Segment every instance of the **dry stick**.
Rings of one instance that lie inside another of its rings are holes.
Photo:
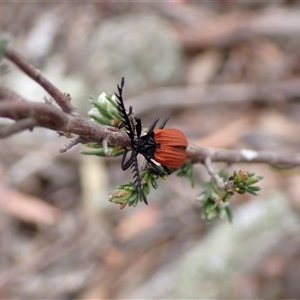
[[[224,189],[224,182],[220,176],[218,175],[216,171],[212,165],[212,162],[210,156],[207,156],[205,159],[204,164],[210,176],[213,178],[219,189]]]
[[[19,54],[7,46],[4,53],[5,57],[16,65],[26,74],[34,80],[46,90],[53,98],[62,109],[64,112],[68,113],[77,114],[77,109],[71,104],[69,96],[63,93],[55,86],[41,74],[41,72],[28,62]]]
[[[68,120],[67,115],[58,108],[45,104],[26,101],[10,101],[9,99],[0,102],[0,117],[11,118],[9,119],[19,120],[29,118],[34,118],[39,126],[42,126],[51,129],[59,129],[65,126]]]
[[[85,143],[88,141],[85,141],[82,137],[78,136],[74,136],[70,138],[66,144],[62,147],[61,146],[60,153],[62,153],[66,152],[74,146],[80,143]]]
[[[95,142],[102,143],[103,139],[107,139],[109,145],[124,147],[130,147],[131,142],[126,132],[122,131],[118,128],[104,125],[101,125],[86,118],[81,116],[69,116],[68,123],[62,128],[59,130],[66,133],[70,133],[75,134],[79,136],[83,139],[85,143],[90,142]]]
[[[0,102],[0,117],[9,118],[15,120],[25,119],[31,117],[35,119],[37,123],[36,126],[44,127],[50,129],[62,132],[67,136],[67,134],[74,134],[80,136],[80,142],[97,142],[102,143],[103,139],[107,140],[108,144],[124,147],[130,146],[130,140],[125,132],[120,131],[118,128],[114,127],[101,125],[84,117],[67,114],[62,111],[58,108],[52,105],[28,101],[21,96],[16,94],[21,99],[25,101],[13,101],[9,98],[2,98]],[[0,95],[2,90],[0,88]]]
[[[7,88],[3,87],[0,87],[0,101],[6,100],[15,101],[27,101],[23,97],[16,93],[12,91]]]
[[[37,125],[37,121],[33,118],[26,118],[28,119],[24,119],[14,122],[16,123],[4,125],[0,125],[0,138],[5,138],[13,134],[18,133],[27,129],[32,129]]]
[[[203,148],[193,144],[189,144],[187,151],[189,157],[193,163],[204,163],[206,158],[209,156],[212,162],[225,162],[229,164],[238,163],[265,163],[276,166],[287,166],[285,167],[300,166],[300,154],[282,154],[269,151],[257,151],[248,149],[234,150],[221,149]]]

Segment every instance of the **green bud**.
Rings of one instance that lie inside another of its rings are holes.
[[[248,185],[251,185],[256,183],[263,179],[263,178],[264,177],[260,176],[253,177],[255,176],[251,177],[246,181],[247,186]]]
[[[99,148],[103,148],[103,145],[100,143],[92,142],[88,142],[90,143],[86,143],[85,146],[90,148],[94,148],[98,149]]]
[[[110,127],[112,120],[100,114],[98,109],[96,108],[92,108],[88,113],[88,115],[98,123],[104,125],[109,125]]]
[[[245,182],[249,177],[248,173],[247,171],[239,170],[237,174],[235,174],[234,178],[234,182],[236,183]]]
[[[128,203],[130,197],[130,193],[124,190],[119,190],[109,193],[109,201],[118,204],[120,204],[120,208],[123,209]]]

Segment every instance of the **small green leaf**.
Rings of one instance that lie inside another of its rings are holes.
[[[110,127],[111,123],[111,120],[105,117],[100,115],[100,114],[93,113],[89,113],[89,116],[93,119],[98,123],[104,125],[109,125]]]
[[[106,98],[110,103],[113,107],[117,108],[116,97],[114,94],[106,94]]]
[[[103,145],[101,143],[93,142],[88,142],[90,143],[86,143],[85,146],[91,148],[97,148],[95,149],[99,148],[103,148]]]
[[[177,174],[178,177],[185,177],[189,179],[192,188],[194,187],[194,183],[193,168],[193,164],[190,162],[185,162],[179,169],[178,173]]]
[[[98,110],[101,113],[99,114],[105,117],[110,120],[112,119],[112,117],[108,110],[106,105],[98,102],[95,100],[93,100],[92,103]]]
[[[227,206],[226,205],[225,210],[227,216],[227,220],[228,219],[230,223],[232,223],[233,217],[233,213],[231,208],[229,207],[231,206]]]
[[[89,155],[102,156],[106,156],[106,155],[103,149],[98,149],[100,150],[91,151],[93,150],[87,151],[81,151],[80,153],[84,155]]]
[[[231,222],[233,218],[233,214],[231,209],[229,205],[229,201],[232,196],[236,193],[240,194],[249,193],[253,195],[257,195],[257,192],[260,191],[260,187],[252,185],[262,179],[262,176],[257,176],[253,173],[249,173],[246,171],[234,171],[232,176],[230,176],[223,170],[219,171],[219,175],[224,181],[224,189],[219,189],[213,179],[203,184],[203,191],[197,196],[197,200],[201,202],[202,206],[202,215],[204,219],[208,222],[217,217],[221,218],[225,215],[230,222]]]

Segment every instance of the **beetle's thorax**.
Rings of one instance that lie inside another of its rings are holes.
[[[152,158],[154,157],[154,153],[157,147],[158,149],[159,145],[159,144],[156,143],[153,136],[153,132],[149,134],[147,134],[138,138],[135,138],[133,142],[132,140],[132,147],[134,150],[134,151],[143,155],[147,155]]]

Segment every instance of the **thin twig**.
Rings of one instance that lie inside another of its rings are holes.
[[[96,142],[101,143],[106,138],[109,145],[119,146],[124,147],[129,147],[131,144],[130,140],[126,132],[119,130],[118,128],[104,125],[101,125],[86,118],[81,116],[69,116],[68,122],[67,122],[66,126],[62,127],[60,130],[66,133],[71,133],[80,136],[86,143],[91,142]]]
[[[41,74],[42,73],[27,61],[18,53],[11,49],[12,48],[7,47],[4,53],[5,57],[18,66],[21,70],[35,81],[45,89],[53,98],[62,109],[64,112],[68,113],[77,114],[77,109],[72,105],[70,100],[67,94],[62,93],[60,90]]]
[[[75,137],[70,138],[65,145],[61,147],[60,152],[61,153],[67,152],[70,149],[74,146],[80,143],[86,143],[86,142],[83,138],[79,136],[75,136]]]
[[[214,168],[212,164],[211,158],[208,155],[205,159],[204,164],[209,174],[214,180],[218,187],[218,188],[222,190],[224,187],[224,183],[222,179],[217,173]]]
[[[209,156],[212,162],[225,162],[229,164],[238,163],[266,163],[275,166],[291,167],[300,165],[300,154],[277,153],[270,151],[257,151],[249,149],[233,150],[221,149],[205,148],[197,146],[193,144],[189,144],[187,151],[188,152],[188,156],[192,161],[194,163],[204,163],[206,158]]]
[[[24,119],[14,122],[16,123],[10,124],[0,125],[0,138],[5,138],[13,134],[23,131],[27,129],[32,130],[34,126],[38,125],[37,124],[37,122],[35,119],[31,118],[26,118],[28,119]]]
[[[11,101],[8,99],[0,102],[0,117],[9,118],[15,120],[19,120],[29,118],[34,118],[39,126],[42,126],[51,129],[59,129],[65,126],[68,120],[67,115],[59,109],[52,106],[40,103],[31,102],[27,101]]]
[[[101,125],[86,118],[85,117],[67,114],[62,111],[56,106],[52,105],[28,101],[19,95],[17,96],[24,101],[13,101],[9,98],[3,98],[0,102],[0,117],[9,118],[13,120],[17,120],[26,119],[31,117],[36,120],[36,126],[43,127],[58,131],[63,132],[65,136],[72,134],[79,136],[82,143],[93,142],[97,142],[101,143],[106,138],[108,144],[124,147],[130,146],[130,140],[125,132],[120,131],[118,128]]]
[[[4,87],[0,87],[0,101],[7,100],[9,99],[11,101],[26,101],[23,97],[9,89]]]

